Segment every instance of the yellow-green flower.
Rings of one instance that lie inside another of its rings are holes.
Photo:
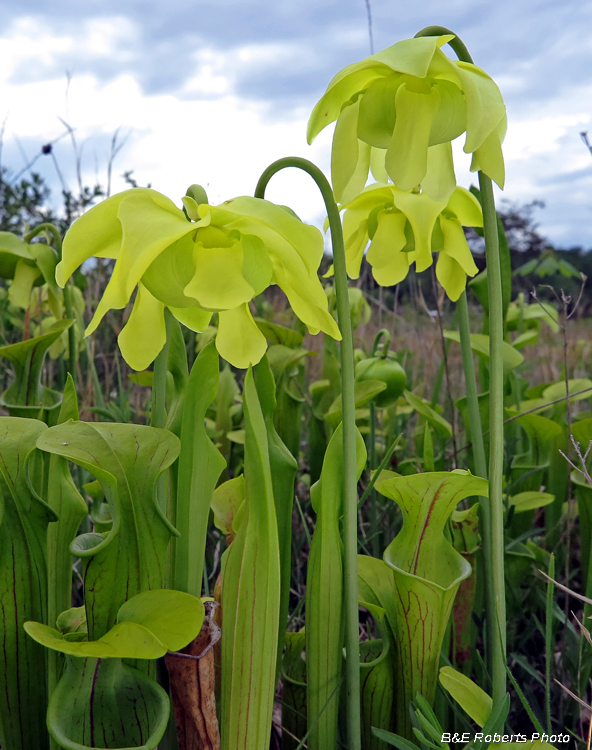
[[[436,276],[451,300],[456,301],[466,286],[466,278],[478,272],[464,234],[463,226],[483,226],[481,207],[475,197],[467,190],[457,187],[447,201],[435,201],[424,192],[414,191],[402,191],[390,184],[376,184],[368,187],[346,206],[343,222],[347,268],[350,278],[357,278],[367,244],[371,240],[366,257],[371,266],[374,279],[383,287],[398,284],[407,276],[411,264],[415,261],[416,271],[421,272],[433,263],[432,252],[439,252],[436,268]]]
[[[501,146],[506,130],[506,109],[500,92],[494,81],[482,70],[473,64],[450,59],[440,49],[453,35],[421,37],[401,41],[387,49],[341,70],[330,82],[326,92],[314,108],[308,124],[309,144],[325,126],[336,120],[332,154],[332,181],[337,200],[347,202],[361,191],[371,169],[376,181],[387,182],[387,174],[399,189],[406,191],[420,186],[435,200],[444,200],[450,195],[455,184],[450,142],[466,131],[465,153],[473,153],[471,170],[480,169],[502,187],[504,182],[504,164]]]
[[[283,208],[261,199],[240,196],[217,207],[198,203],[188,196],[183,199],[187,216],[164,195],[148,188],[135,188],[116,195],[97,205],[75,222],[66,235],[63,245],[63,258],[56,271],[57,281],[62,287],[74,270],[92,256],[116,259],[113,273],[86,333],[92,333],[108,310],[125,308],[137,286],[138,291],[130,318],[118,337],[121,353],[133,369],[145,369],[156,357],[166,341],[164,311],[165,305],[178,320],[194,331],[204,331],[214,311],[218,313],[217,348],[222,357],[235,366],[245,368],[258,362],[266,351],[266,341],[252,317],[248,302],[271,284],[278,284],[286,294],[293,310],[313,334],[321,330],[340,340],[339,330],[327,307],[327,299],[316,273],[323,255],[323,235],[315,228],[305,224]]]

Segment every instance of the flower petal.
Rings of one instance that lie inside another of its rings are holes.
[[[331,171],[333,188],[335,197],[338,202],[351,200],[364,188],[367,179],[370,165],[370,146],[358,140],[357,132],[358,124],[359,102],[346,105],[340,114],[335,128],[331,156]]]
[[[475,196],[470,191],[458,186],[450,198],[446,207],[447,211],[450,211],[455,214],[462,226],[483,227],[483,218],[481,206]]]
[[[467,105],[467,135],[464,150],[467,154],[477,150],[505,116],[506,108],[499,89],[493,80],[482,70],[473,64],[455,61],[463,88]]]
[[[505,179],[505,168],[503,155],[501,147],[501,143],[505,134],[506,124],[505,116],[499,126],[487,137],[483,143],[473,154],[471,165],[471,171],[482,171],[498,184],[501,189],[504,189]]]
[[[251,314],[247,302],[235,308],[220,312],[216,345],[219,354],[233,366],[245,369],[258,363],[264,355],[267,349],[267,343],[265,337],[258,328]]]
[[[418,273],[429,267],[432,263],[431,238],[435,222],[441,212],[446,206],[445,202],[434,201],[424,193],[419,194],[397,190],[393,190],[394,203],[397,208],[405,214],[413,230],[415,240],[416,258],[416,269]]]
[[[392,138],[386,153],[385,161],[387,172],[397,187],[403,190],[409,190],[419,185],[425,176],[427,168],[427,153],[432,122],[439,105],[440,98],[437,88],[433,87],[426,93],[417,93],[408,87],[412,84],[406,83],[398,88],[396,96],[397,117]]]
[[[404,280],[409,272],[409,267],[416,253],[406,253],[401,251],[393,254],[388,264],[377,268],[372,268],[372,274],[377,283],[381,286],[393,286]]]
[[[350,234],[345,242],[345,249],[347,273],[350,278],[355,279],[359,278],[361,264],[363,259],[365,249],[368,242],[367,223],[363,221],[354,232]]]
[[[382,149],[373,148],[371,149],[370,168],[373,176],[379,183],[387,183],[389,178],[385,165],[385,161],[386,151]]]
[[[16,265],[13,279],[8,290],[8,298],[12,304],[25,310],[30,306],[31,291],[35,281],[41,274],[39,268],[30,261],[20,259]]]
[[[164,315],[164,304],[158,300],[140,283],[130,318],[119,335],[118,341],[122,356],[131,368],[138,371],[144,370],[154,361],[166,342],[166,329]]]
[[[390,213],[382,212],[378,218],[378,225],[367,254],[367,260],[374,268],[381,269],[390,264],[394,256],[398,254],[405,247],[407,240],[405,234],[405,227],[407,220],[404,214],[399,212],[395,213]]]
[[[440,252],[436,266],[436,275],[438,280],[452,301],[457,301],[466,286],[466,275],[459,264],[445,252]]]
[[[454,192],[456,185],[451,143],[447,142],[434,146],[428,147],[427,166],[426,174],[421,184],[422,190],[431,198],[436,201],[447,201]]]
[[[229,247],[205,247],[202,242],[197,242],[194,248],[194,256],[195,274],[184,290],[186,295],[195,298],[202,308],[213,310],[222,310],[233,309],[244,303],[248,302],[254,295],[254,289],[245,279],[242,272],[244,255],[242,245],[234,239]]]
[[[478,269],[475,263],[469,247],[461,224],[458,219],[449,219],[442,215],[440,217],[440,224],[444,237],[444,247],[443,252],[455,260],[466,274],[470,276],[474,276],[478,273]]]
[[[175,318],[184,325],[191,330],[200,333],[206,329],[210,322],[213,313],[198,306],[177,308],[168,306],[168,308]]]
[[[98,257],[117,258],[121,247],[122,235],[121,225],[117,215],[120,203],[133,192],[138,191],[144,192],[149,189],[135,188],[117,194],[103,201],[78,218],[67,231],[63,242],[62,259],[56,270],[56,280],[60,286],[64,287],[67,280],[76,269],[91,257]]]
[[[367,88],[372,81],[379,77],[391,75],[392,71],[385,64],[377,62],[370,57],[361,62],[350,65],[340,71],[330,82],[324,95],[315,106],[310,116],[307,128],[307,141],[310,145],[315,137],[329,124],[337,119],[344,103],[348,101],[358,92]]]

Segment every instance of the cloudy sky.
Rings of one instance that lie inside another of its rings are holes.
[[[65,134],[61,118],[75,129],[84,183],[104,182],[113,132],[126,140],[113,165],[113,192],[123,188],[122,172],[132,170],[140,185],[150,184],[177,201],[191,182],[206,185],[211,203],[252,192],[260,172],[274,159],[291,154],[306,156],[328,171],[332,127],[323,132],[310,148],[305,138],[307,116],[335,71],[370,54],[365,0],[152,0],[115,2],[111,0],[52,0],[51,5],[39,0],[0,0],[0,122],[6,118],[1,162],[16,175],[44,144]],[[588,0],[425,0],[371,0],[375,52],[411,35],[428,24],[441,24],[459,32],[478,64],[497,80],[508,106],[509,129],[504,148],[507,165],[507,185],[504,197],[519,204],[541,199],[547,206],[535,214],[542,231],[558,245],[592,247],[592,159],[578,133],[592,129],[592,2]],[[320,222],[323,207],[308,179],[291,170],[273,179],[267,197],[292,206],[304,219]],[[72,142],[66,136],[55,144],[54,153],[65,182],[73,189],[77,186]],[[59,179],[51,156],[41,156],[34,165],[59,191]],[[459,184],[468,187],[472,179],[459,149]]]

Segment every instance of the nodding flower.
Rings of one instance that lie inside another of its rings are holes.
[[[115,195],[94,207],[75,222],[64,238],[62,259],[56,271],[57,281],[62,287],[76,268],[93,256],[116,259],[113,273],[85,334],[93,333],[108,310],[125,308],[137,287],[133,310],[118,339],[123,357],[133,369],[142,370],[150,365],[164,346],[166,339],[164,311],[165,305],[177,319],[191,329],[200,332],[209,324],[213,311],[218,314],[217,348],[221,356],[234,366],[245,368],[258,362],[266,351],[266,341],[249,311],[249,301],[273,283],[281,287],[294,311],[313,334],[322,330],[336,339],[341,338],[337,324],[328,311],[327,299],[317,274],[323,254],[323,235],[315,228],[303,223],[288,209],[258,198],[238,197],[217,207],[198,202],[189,196],[183,197],[184,211],[167,198],[153,189],[135,188]]]
[[[336,121],[332,151],[332,180],[336,199],[341,202],[349,202],[364,188],[370,169],[376,181],[387,182],[387,176],[400,190],[408,191],[427,181],[423,189],[433,200],[442,201],[451,194],[455,184],[450,142],[466,132],[464,151],[472,154],[471,171],[481,170],[503,188],[505,173],[501,146],[506,130],[506,108],[497,84],[475,64],[449,59],[440,48],[455,36],[445,35],[437,37],[422,37],[404,40],[355,64],[345,67],[332,80],[311,114],[308,125],[309,144],[331,122]]]
[[[483,223],[481,207],[476,198],[467,190],[457,186],[447,201],[435,201],[424,192],[400,190],[392,184],[377,184],[366,187],[354,200],[341,207],[345,210],[343,222],[347,269],[350,277],[357,278],[367,245],[370,239],[366,257],[371,266],[374,279],[382,286],[396,285],[406,277],[413,261],[419,273],[429,267],[433,261],[432,253],[437,252],[436,276],[451,300],[456,301],[465,288],[467,276],[473,276],[478,272],[464,233],[463,226],[481,227]]]

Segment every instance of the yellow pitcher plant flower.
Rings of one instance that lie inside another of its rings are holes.
[[[471,171],[481,170],[503,188],[505,174],[501,145],[506,131],[506,109],[498,86],[483,70],[471,63],[449,59],[440,48],[455,37],[448,34],[439,36],[425,36],[401,41],[378,53],[342,69],[332,80],[311,114],[308,125],[308,143],[312,141],[324,127],[336,120],[332,151],[332,179],[336,200],[346,202],[363,190],[370,168],[376,180],[386,182],[386,175],[404,192],[423,184],[427,172],[440,176],[423,187],[431,198],[443,200],[441,182],[455,184],[450,142],[466,132],[464,151],[473,154]]]
[[[351,202],[341,207],[345,209],[343,224],[348,276],[358,278],[367,243],[371,241],[366,257],[371,266],[374,279],[382,286],[391,286],[400,282],[407,276],[411,264],[415,261],[417,273],[423,271],[433,263],[432,252],[439,252],[435,274],[451,300],[456,301],[466,286],[466,278],[478,272],[463,230],[463,226],[481,227],[483,223],[481,207],[475,197],[467,190],[457,186],[448,201],[435,201],[424,192],[400,190],[392,184],[376,184],[367,187]]]
[[[134,188],[115,195],[94,207],[75,222],[64,239],[62,260],[56,270],[57,281],[62,287],[76,268],[93,256],[116,259],[113,273],[85,335],[92,333],[108,310],[124,308],[138,288],[132,312],[118,339],[123,357],[133,369],[142,370],[152,363],[165,344],[166,337],[164,311],[165,305],[177,319],[191,329],[200,332],[206,328],[214,311],[218,313],[217,349],[222,357],[235,366],[245,368],[258,362],[266,351],[266,341],[249,311],[249,301],[272,284],[277,284],[285,293],[294,312],[307,326],[311,333],[325,332],[337,339],[341,338],[338,326],[328,311],[327,299],[317,274],[323,251],[323,237],[316,228],[305,224],[284,208],[258,198],[239,197],[217,206],[197,202],[187,195],[183,200],[185,213],[168,198],[151,188]]]

